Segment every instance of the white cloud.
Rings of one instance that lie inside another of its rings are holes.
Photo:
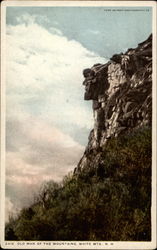
[[[9,121],[7,130],[8,142],[12,145],[8,145],[8,151],[6,155],[6,173],[7,195],[9,199],[11,199],[14,206],[13,211],[29,204],[33,199],[35,193],[43,182],[52,179],[56,181],[61,181],[64,176],[75,168],[84,151],[84,147],[80,145],[69,136],[63,133],[56,128],[49,125],[43,121],[33,117],[27,118],[27,122],[18,119]]]
[[[53,35],[54,34],[62,36],[63,35],[61,31],[53,27],[52,27],[49,29],[50,33],[51,31]]]
[[[25,23],[25,25],[32,24],[34,23],[37,17],[36,15],[30,15],[26,13],[20,16],[16,17],[16,21],[19,23]]]
[[[7,47],[7,54],[8,66],[7,70],[8,90],[12,97],[11,108],[14,103],[20,103],[21,109],[24,103],[33,112],[35,103],[31,104],[31,101],[38,101],[38,106],[36,112],[46,116],[51,112],[51,119],[57,121],[56,108],[58,109],[58,112],[62,113],[62,120],[67,120],[67,112],[64,112],[65,108],[68,110],[68,119],[71,119],[71,122],[84,126],[91,127],[91,119],[86,119],[86,117],[91,117],[88,106],[84,104],[83,97],[84,90],[81,84],[83,80],[82,73],[82,69],[92,66],[94,63],[106,61],[84,48],[81,44],[76,41],[72,40],[69,41],[66,37],[56,34],[56,29],[52,28],[52,33],[51,33],[36,23],[32,21],[31,17],[27,17],[29,21],[29,25],[21,24],[14,26],[8,26]],[[73,111],[79,109],[82,114],[82,117],[74,115]],[[24,17],[26,21],[26,14]]]
[[[13,217],[17,215],[20,210],[16,207],[15,206],[9,197],[6,197],[5,200],[5,221],[7,222],[9,221],[9,217]]]
[[[33,198],[33,193],[42,181],[52,179],[59,181],[68,172],[75,168],[85,148],[77,142],[72,137],[78,129],[86,128],[90,129],[93,125],[91,107],[83,100],[84,90],[82,84],[83,79],[82,74],[82,70],[87,67],[91,67],[95,63],[106,62],[104,59],[89,51],[76,41],[70,40],[63,36],[61,31],[53,27],[48,31],[36,22],[36,16],[24,15],[18,19],[19,24],[15,26],[8,26],[7,29],[7,120],[8,127],[7,132],[7,181],[8,189],[7,193],[10,197],[12,202],[15,207],[26,205]],[[73,127],[74,132],[70,131],[69,128]],[[83,132],[79,137],[83,136]]]
[[[31,117],[27,118],[27,122],[18,120],[11,120],[8,122],[7,133],[7,146],[8,150],[7,155],[7,168],[8,174],[12,175],[15,172],[21,175],[25,175],[26,174],[31,175],[38,174],[39,169],[41,168],[41,171],[47,171],[48,168],[52,168],[49,170],[52,170],[51,177],[55,179],[53,173],[53,167],[54,163],[58,165],[58,172],[60,171],[59,168],[64,172],[65,175],[67,165],[74,166],[75,165],[83,153],[84,147],[75,141],[70,136],[65,134],[55,127],[53,127],[43,121],[38,119],[35,117]]]
[[[5,220],[8,221],[9,219],[9,215],[10,217],[13,210],[13,204],[8,197],[6,197],[5,202]]]

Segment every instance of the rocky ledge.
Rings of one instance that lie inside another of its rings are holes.
[[[117,54],[113,55],[109,62],[105,64],[95,64],[92,68],[84,69],[83,74],[85,79],[83,83],[85,90],[84,100],[93,100],[94,129],[90,132],[89,141],[84,154],[77,167],[74,172],[76,174],[86,167],[86,163],[90,161],[91,153],[95,151],[96,159],[107,141],[114,137],[117,137],[122,134],[131,132],[143,126],[151,126],[152,116],[152,35],[150,35],[146,41],[138,44],[137,48],[127,50],[126,53]]]

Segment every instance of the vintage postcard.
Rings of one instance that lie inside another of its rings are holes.
[[[3,1],[1,7],[1,146],[1,222],[0,226],[1,248],[6,249],[156,249],[156,243],[156,1]]]

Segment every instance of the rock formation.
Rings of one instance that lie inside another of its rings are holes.
[[[83,156],[73,174],[65,177],[61,183],[48,182],[43,188],[39,194],[34,204],[27,208],[23,208],[20,212],[17,218],[11,218],[5,229],[5,240],[25,240],[82,241],[123,241],[136,242],[151,241],[152,237],[151,232],[151,173],[152,159],[151,126],[152,102],[151,103],[152,67],[151,44],[152,35],[144,42],[139,44],[136,49],[130,49],[124,54],[114,55],[108,63],[104,64],[96,64],[90,69],[85,69],[83,72],[84,77],[85,93],[84,100],[93,100],[94,127],[89,136],[89,142]]]
[[[96,64],[90,69],[85,69],[83,72],[85,79],[83,83],[85,90],[84,100],[93,100],[94,129],[90,132],[89,141],[84,154],[77,167],[74,172],[76,174],[86,167],[86,163],[90,161],[92,151],[93,152],[97,152],[95,160],[97,160],[100,152],[102,148],[110,138],[119,136],[119,135],[130,132],[143,126],[151,126],[152,116],[152,35],[150,35],[147,40],[141,43],[134,49],[128,49],[126,53],[116,54],[112,57],[108,63],[104,64]]]

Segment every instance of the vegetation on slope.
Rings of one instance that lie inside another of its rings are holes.
[[[66,176],[61,184],[55,183],[52,181],[47,183],[41,191],[33,205],[28,208],[23,208],[17,219],[11,218],[6,227],[6,240],[88,240],[123,241],[147,241],[151,240],[151,128],[144,128],[130,134],[115,138],[110,139],[103,149],[100,155],[100,164],[93,170],[87,166],[86,171],[82,170],[78,176],[72,175]]]

